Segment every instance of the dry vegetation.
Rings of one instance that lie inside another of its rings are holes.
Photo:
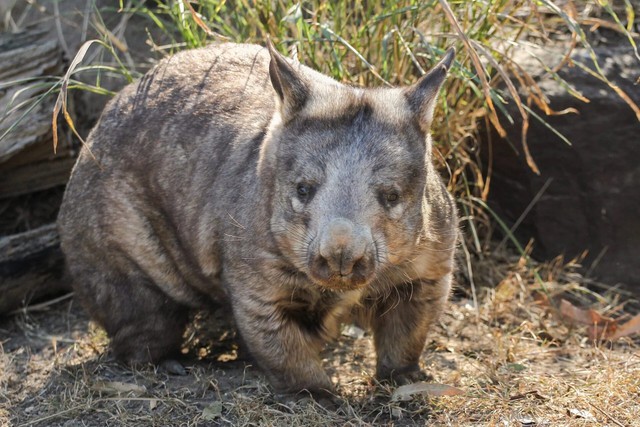
[[[159,55],[187,47],[196,47],[215,37],[261,43],[268,33],[283,49],[296,47],[303,62],[343,80],[361,84],[407,83],[434,62],[448,45],[455,44],[460,53],[440,109],[436,132],[452,190],[459,196],[467,235],[460,252],[458,287],[447,312],[429,340],[421,362],[437,383],[458,387],[464,394],[451,396],[413,396],[406,402],[392,401],[393,387],[375,383],[371,338],[348,333],[325,350],[325,363],[338,387],[342,402],[335,408],[326,409],[311,401],[277,401],[262,376],[238,348],[233,328],[224,312],[196,316],[193,329],[187,334],[187,377],[173,376],[151,368],[132,370],[116,364],[108,354],[105,333],[91,324],[72,298],[22,311],[0,320],[0,425],[20,426],[185,425],[499,425],[526,426],[589,425],[632,426],[640,419],[640,342],[637,335],[612,341],[596,339],[610,336],[611,325],[619,327],[638,311],[638,302],[620,290],[610,290],[577,274],[575,262],[536,264],[485,204],[489,178],[474,155],[479,120],[498,124],[496,112],[510,94],[522,100],[520,112],[528,117],[529,106],[546,106],[537,86],[510,58],[515,47],[565,40],[568,47],[588,43],[587,26],[607,23],[632,43],[636,36],[622,21],[634,22],[633,9],[614,10],[591,2],[563,2],[562,10],[549,1],[392,2],[393,6],[381,6],[376,2],[355,2],[352,9],[343,2],[314,2],[302,8],[285,1],[227,2],[204,0],[191,11],[180,1],[166,2],[152,9],[149,2],[123,2],[121,12],[129,18],[117,20],[118,32],[101,19],[99,10],[90,21],[102,37],[101,48],[115,59],[105,64],[95,61],[70,73],[69,87],[108,93],[97,81],[73,80],[80,75],[121,75],[125,81],[136,75],[121,39],[128,19],[135,16],[139,25],[155,26],[148,41]],[[563,298],[576,307],[592,307],[598,334],[563,309]],[[502,228],[510,242],[497,251],[492,239],[494,230]],[[580,64],[597,72],[597,64]],[[505,81],[517,86],[515,93]]]

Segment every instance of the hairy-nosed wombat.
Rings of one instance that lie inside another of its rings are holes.
[[[368,89],[347,86],[282,57],[274,50],[252,45],[220,44],[182,53],[162,61],[137,82],[125,88],[108,104],[79,157],[67,188],[59,218],[62,246],[79,300],[109,334],[115,357],[131,363],[158,362],[178,351],[189,310],[227,297],[243,340],[278,392],[331,390],[332,386],[319,361],[319,350],[349,315],[372,328],[377,356],[376,376],[401,382],[414,378],[428,329],[442,311],[450,289],[457,232],[456,207],[432,164],[429,129],[438,92],[453,59],[453,50],[413,87]]]

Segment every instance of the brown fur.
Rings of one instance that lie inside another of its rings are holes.
[[[318,355],[323,343],[337,335],[339,324],[353,315],[372,328],[378,357],[377,376],[404,381],[416,372],[428,330],[442,310],[449,292],[457,232],[456,209],[432,164],[429,127],[438,90],[452,61],[451,53],[411,88],[365,89],[345,86],[301,65],[294,65],[274,51],[251,45],[223,44],[181,53],[161,62],[139,81],[127,87],[109,103],[81,153],[66,192],[59,219],[62,244],[77,295],[89,312],[108,331],[115,356],[130,363],[158,362],[178,351],[189,310],[226,298],[230,302],[240,334],[278,392],[331,390],[332,384],[322,368]]]

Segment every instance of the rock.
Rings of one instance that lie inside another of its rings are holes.
[[[580,113],[546,117],[546,121],[573,143],[569,146],[543,125],[532,119],[528,139],[529,147],[541,173],[537,176],[527,166],[520,149],[520,123],[508,128],[507,142],[493,135],[493,169],[489,204],[511,225],[517,220],[544,185],[550,180],[548,187],[518,228],[516,233],[523,242],[535,238],[534,257],[548,260],[562,254],[567,260],[588,249],[588,255],[582,265],[606,284],[623,283],[640,294],[640,263],[636,252],[640,246],[640,122],[631,108],[608,86],[577,67],[566,67],[560,72],[563,78],[591,101],[584,103],[571,96],[566,89],[548,76],[537,62],[522,59],[517,63],[535,77],[549,99],[551,108],[557,111],[573,107]],[[605,75],[640,105],[640,87],[636,82],[640,75],[640,62],[627,44],[621,43],[616,47],[597,47],[595,51]],[[561,62],[564,53],[558,49],[540,49],[536,52],[550,68]],[[587,51],[579,48],[571,56],[575,59],[590,65]],[[488,141],[483,141],[481,148],[487,165]],[[514,105],[510,109],[514,118],[519,115]]]

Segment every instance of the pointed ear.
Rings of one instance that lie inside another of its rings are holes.
[[[455,48],[450,48],[439,62],[413,85],[406,89],[405,94],[408,103],[423,131],[428,132],[430,126],[432,121],[435,103],[440,88],[444,81],[448,71],[452,65],[455,54]]]
[[[272,84],[279,98],[281,111],[284,118],[294,115],[303,108],[309,96],[310,91],[308,85],[301,75],[293,67],[281,54],[277,52],[270,39],[267,39],[267,45],[271,58],[269,66],[269,73]]]

